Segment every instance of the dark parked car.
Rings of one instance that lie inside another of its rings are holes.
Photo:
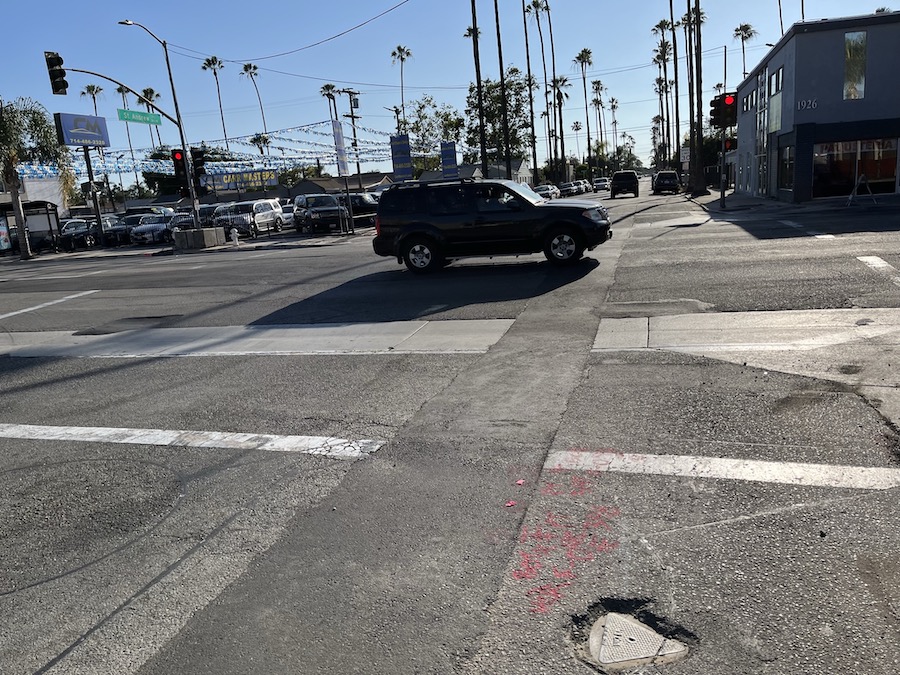
[[[69,219],[62,224],[60,228],[60,245],[63,250],[68,251],[73,251],[79,248],[84,248],[89,249],[95,247],[100,241],[100,231],[95,221],[90,221],[83,219]]]
[[[639,180],[636,171],[630,170],[622,170],[614,173],[610,182],[610,197],[615,198],[617,194],[626,193],[632,193],[635,197],[639,197]]]
[[[298,232],[329,232],[342,230],[342,222],[349,222],[349,212],[345,207],[341,206],[334,195],[326,194],[310,194],[295,196],[294,205],[294,226]]]
[[[577,262],[586,250],[591,250],[612,237],[608,211],[595,200],[547,201],[526,186],[507,180],[456,180],[397,184],[384,192],[380,200],[373,245],[376,255],[395,257],[415,273],[430,272],[443,266],[453,259],[469,256],[518,255],[542,252],[551,263],[563,265]]]
[[[653,195],[669,192],[676,194],[680,191],[680,183],[677,172],[673,171],[665,170],[657,173],[654,178],[653,182],[652,191]]]
[[[374,224],[374,219],[378,206],[378,200],[369,193],[351,193],[349,196],[349,201],[355,223],[363,223]],[[347,194],[339,194],[337,197],[339,202],[343,206],[347,206]]]

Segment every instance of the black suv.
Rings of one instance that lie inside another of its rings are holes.
[[[610,186],[610,197],[615,198],[617,194],[626,193],[632,193],[635,197],[639,196],[639,181],[637,173],[632,170],[622,170],[614,173],[611,179]]]
[[[670,170],[664,170],[657,173],[653,181],[652,191],[654,195],[660,194],[663,192],[670,192],[674,194],[678,193],[680,189],[680,182],[677,172]]]
[[[379,201],[373,247],[378,255],[395,257],[413,272],[426,273],[443,266],[453,259],[469,256],[520,255],[543,251],[549,262],[563,265],[577,262],[586,250],[591,250],[608,240],[612,234],[607,210],[595,200],[546,201],[526,186],[507,180],[463,180],[400,183],[384,191]]]

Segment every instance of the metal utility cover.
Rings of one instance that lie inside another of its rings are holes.
[[[688,647],[680,642],[663,636],[631,616],[615,613],[610,613],[599,619],[593,626],[589,638],[589,652],[599,665],[607,667],[627,668],[650,663],[662,664],[677,660],[687,655]]]

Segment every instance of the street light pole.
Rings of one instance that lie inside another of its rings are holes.
[[[199,205],[194,183],[194,170],[190,150],[185,137],[183,124],[180,112],[166,41],[161,39],[145,26],[131,20],[121,20],[118,24],[129,26],[137,26],[141,28],[157,41],[163,47],[168,75],[172,93],[176,119],[176,125],[178,129],[181,145],[183,150],[188,179],[188,188],[191,201],[192,217],[195,229],[199,229],[200,225],[199,218]]]

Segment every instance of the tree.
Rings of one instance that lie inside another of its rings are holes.
[[[552,85],[558,111],[558,115],[559,123],[557,128],[560,142],[560,158],[563,166],[561,167],[564,172],[563,177],[567,179],[568,175],[565,169],[565,143],[564,139],[565,129],[563,114],[564,100],[570,98],[565,89],[572,87],[566,76],[561,76],[554,79]]]
[[[399,61],[400,65],[401,106],[402,118],[405,126],[406,122],[405,98],[404,89],[404,65],[407,60],[412,57],[412,52],[406,46],[399,45],[391,52],[392,64]]]
[[[142,90],[140,98],[143,102],[149,114],[153,112],[153,108],[150,104],[160,99],[160,94],[156,92],[153,88],[146,88]],[[151,139],[151,150],[154,146],[153,139],[153,131],[154,125],[148,125]],[[161,148],[162,144],[158,125],[156,126],[158,146]]]
[[[328,100],[329,110],[329,116],[332,121],[338,119],[338,114],[335,95],[337,90],[335,85],[331,83],[327,83],[321,87],[320,94]]]
[[[671,123],[671,117],[668,100],[668,62],[672,55],[672,45],[666,38],[667,32],[671,32],[671,22],[667,19],[662,19],[651,29],[651,33],[660,36],[660,40],[654,53],[658,58],[662,68],[663,85],[662,90],[662,95],[665,101],[664,109],[664,125],[662,128],[662,138],[663,142],[667,148],[671,148],[672,144]],[[676,69],[677,71],[677,62],[675,64]]]
[[[210,56],[204,60],[201,66],[202,70],[207,71],[211,71],[214,77],[217,91],[218,102],[220,110],[220,114],[226,148],[230,150],[228,140],[224,116],[218,73],[225,65],[217,56]]]
[[[534,109],[534,79],[531,67],[527,17],[527,9],[525,0],[522,0],[522,10],[525,41],[526,61],[526,74],[528,86],[530,126],[531,132],[530,143],[532,151],[533,171],[532,185],[537,185],[539,182],[539,178],[536,148],[535,118]]]
[[[484,102],[483,85],[481,71],[479,45],[480,32],[477,28],[477,13],[475,0],[471,0],[471,8],[473,25],[468,28],[463,36],[472,39],[474,64],[476,80],[476,106],[479,123],[478,145],[480,152],[480,158],[483,174],[487,174],[486,136],[485,129]],[[399,131],[399,120],[398,122],[398,133]]]
[[[615,150],[614,164],[615,170],[619,170],[620,163],[618,147],[616,140],[617,133],[617,126],[616,113],[618,109],[618,100],[615,98],[610,98],[610,106],[612,118],[614,152]]]
[[[487,78],[482,83],[484,106],[484,125],[479,123],[475,114],[477,103],[477,94],[475,84],[471,83],[466,101],[465,118],[468,122],[466,128],[466,146],[475,147],[479,144],[480,133],[484,131],[486,147],[496,149],[496,163],[500,164],[506,159],[502,152],[504,148],[503,141],[501,100],[499,82]],[[508,67],[505,75],[509,117],[510,157],[514,159],[523,159],[527,157],[530,128],[527,110],[527,81],[521,71],[514,67]],[[473,157],[466,155],[466,162],[473,161]]]
[[[593,180],[591,144],[588,96],[586,74],[587,68],[593,65],[591,49],[584,48],[575,56],[574,63],[580,67],[582,74],[584,96],[585,118],[585,125],[587,140],[587,152],[588,176],[589,180]]]
[[[669,0],[670,18],[670,30],[672,46],[674,78],[674,109],[675,115],[674,138],[675,152],[681,148],[682,140],[680,129],[680,106],[679,65],[677,34],[676,30],[678,26],[675,21],[674,7],[673,0]]]
[[[246,76],[252,83],[256,92],[260,108],[263,126],[263,135],[267,135],[267,127],[264,112],[264,110],[256,80],[258,76],[258,67],[252,63],[244,63],[240,75],[242,76]]]
[[[33,258],[21,197],[22,184],[18,172],[18,164],[25,162],[32,162],[56,165],[59,169],[61,182],[71,184],[74,180],[69,169],[70,156],[67,148],[59,144],[54,124],[43,106],[30,98],[18,98],[10,102],[0,101],[0,176],[9,190],[18,237],[21,260],[27,260]]]
[[[84,89],[80,94],[81,98],[89,97],[92,101],[93,105],[94,115],[98,116],[97,100],[103,90],[102,86],[91,84],[87,84]]]
[[[550,91],[549,87],[550,81],[548,77],[545,46],[542,27],[540,19],[542,12],[543,14],[545,4],[544,0],[531,0],[531,4],[526,7],[526,12],[534,16],[538,28],[541,51],[542,67],[543,67],[544,87],[545,111],[542,115],[549,122],[551,119]],[[548,163],[553,169],[553,175],[556,176],[556,148],[555,144],[551,143],[552,132],[547,135],[548,157]],[[553,118],[555,121],[555,114]]]
[[[438,105],[432,96],[426,94],[416,101],[412,101],[408,130],[410,137],[410,147],[413,161],[419,175],[426,170],[435,170],[441,166],[440,149],[440,141],[449,141],[460,142],[465,125],[465,120],[456,109],[448,104]]]
[[[260,151],[261,155],[265,155],[265,150],[267,150],[270,144],[270,137],[266,134],[262,134],[258,133],[249,138],[249,143],[257,147]]]
[[[740,39],[742,52],[743,76],[746,77],[748,73],[746,63],[745,42],[758,36],[758,32],[748,23],[740,23],[734,30],[733,37],[736,39]]]
[[[580,164],[582,160],[580,153],[580,145],[578,137],[578,132],[583,128],[580,122],[576,120],[572,125],[572,129],[575,135],[576,145],[576,158]]]

